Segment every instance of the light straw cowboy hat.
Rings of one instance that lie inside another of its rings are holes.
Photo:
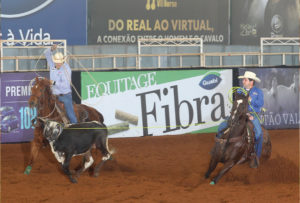
[[[257,78],[255,73],[250,71],[246,71],[243,76],[241,76],[237,77],[241,79],[245,78],[252,79],[256,81],[257,82],[261,82],[261,81],[258,77]]]
[[[53,55],[55,56],[52,56],[52,59],[54,63],[64,63],[65,59],[66,59],[61,52],[58,52]]]

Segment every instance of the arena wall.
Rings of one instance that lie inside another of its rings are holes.
[[[120,71],[101,71],[91,73],[92,78],[85,72],[73,71],[72,80],[75,87],[81,95],[80,98],[73,90],[73,100],[77,103],[85,103],[97,108],[104,115],[106,124],[110,126],[126,124],[126,131],[116,133],[110,137],[123,137],[153,135],[176,134],[199,132],[216,132],[217,125],[229,114],[230,104],[228,97],[230,87],[240,85],[237,76],[243,74],[245,70],[255,71],[263,82],[256,84],[264,91],[266,112],[260,116],[266,129],[278,129],[299,128],[300,121],[299,116],[299,67],[280,67],[276,68],[258,68],[206,69],[200,68],[171,70],[167,69],[157,70],[158,69],[139,71],[134,70]],[[36,111],[29,108],[27,102],[30,96],[29,81],[38,75],[49,77],[49,72],[28,72],[16,73],[4,73],[0,74],[1,96],[0,106],[9,108],[1,113],[1,142],[25,142],[33,140],[33,128],[30,121],[36,116]],[[214,88],[207,90],[200,85],[204,78],[208,78],[212,81],[219,80]],[[11,114],[10,131],[3,127],[3,119]],[[133,82],[131,88],[124,91],[124,81]],[[121,92],[115,95],[116,85],[120,85]],[[220,92],[225,102],[220,102],[220,96],[215,96]],[[107,88],[110,84],[110,90],[102,91],[105,83]],[[221,115],[221,103],[224,108],[225,115]],[[102,87],[95,92],[97,86]],[[213,94],[216,98],[213,102]]]

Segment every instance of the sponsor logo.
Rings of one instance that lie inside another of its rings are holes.
[[[147,0],[145,8],[147,9],[145,10],[156,10],[158,8],[177,8],[177,1],[165,0]]]
[[[225,118],[225,108],[224,95],[220,92],[216,92],[213,94],[203,95],[197,98],[181,100],[178,85],[174,85],[172,86],[136,94],[136,96],[140,98],[143,130],[143,136],[152,136],[151,130],[149,127],[149,121],[154,119],[156,121],[158,120],[158,116],[163,116],[165,123],[161,123],[165,128],[163,131],[154,135],[168,134],[175,131],[183,129],[187,129],[193,126],[204,124],[208,121],[204,119],[208,119],[213,122],[217,122],[220,120]],[[209,109],[212,111],[205,116],[202,112],[203,108],[202,105],[205,105],[205,108]],[[216,107],[211,108],[206,105],[210,105],[210,104]],[[219,102],[217,105],[215,101]],[[171,103],[167,101],[173,101]],[[182,109],[186,109],[183,112]],[[175,118],[175,123],[172,124],[174,121]]]
[[[220,74],[218,73],[210,73],[208,74],[200,81],[199,86],[207,90],[209,90],[213,89],[218,86],[222,79],[220,78]]]

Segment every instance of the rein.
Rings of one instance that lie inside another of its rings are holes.
[[[64,124],[67,125],[68,125],[68,119],[64,116],[62,111],[61,110],[58,106],[56,102],[56,99],[54,105],[54,106],[52,111],[47,115],[42,117],[41,116],[37,116],[36,118],[45,119],[50,117],[55,111],[56,109],[62,119]],[[41,97],[35,96],[37,95],[32,94],[32,96],[37,98],[38,102],[37,108],[38,110],[38,112],[40,112],[41,100],[41,98],[45,98],[45,92],[46,86],[43,90],[42,95]]]
[[[242,140],[242,136],[238,136],[238,137],[231,138],[227,139],[228,138],[222,139],[224,138],[219,138],[215,137],[215,141],[221,143],[221,144],[226,143],[232,143],[237,142]]]
[[[227,122],[231,122],[229,123],[229,127],[223,132],[223,136],[224,135],[228,133],[228,137],[226,138],[221,138],[215,137],[215,141],[221,143],[221,144],[225,143],[226,145],[224,148],[224,153],[226,149],[227,148],[227,144],[237,142],[242,140],[243,138],[243,136],[242,135],[235,137],[231,138],[232,134],[232,131],[235,126],[239,126],[240,124],[239,116],[238,118],[237,115],[244,112],[240,112],[238,106],[239,108],[240,103],[243,101],[237,100],[237,106],[235,110]]]
[[[227,134],[228,132],[228,137],[226,138],[221,138],[215,137],[214,139],[216,143],[220,143],[222,146],[224,143],[223,153],[221,154],[225,154],[225,152],[229,144],[230,144],[243,141],[244,140],[247,144],[246,156],[248,156],[247,154],[251,151],[253,147],[251,147],[254,143],[255,142],[251,141],[251,133],[247,124],[247,120],[245,124],[246,131],[246,134],[242,133],[239,136],[231,138],[233,129],[235,127],[239,127],[240,123],[238,118],[236,119],[235,117],[234,119],[230,118],[232,119],[231,122],[232,122],[228,128],[224,131],[223,135]],[[240,111],[235,112],[236,113]],[[243,113],[242,111],[241,113]]]
[[[50,117],[54,112],[56,108],[56,102],[55,105],[51,113],[46,116],[42,117],[36,117],[39,118],[44,119]]]

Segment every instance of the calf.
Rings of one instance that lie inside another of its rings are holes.
[[[92,165],[94,161],[91,155],[91,148],[94,146],[101,151],[103,156],[101,162],[95,167],[94,172],[94,176],[99,176],[99,171],[104,162],[110,159],[113,152],[109,152],[108,144],[107,129],[105,125],[95,121],[82,123],[72,124],[65,128],[61,123],[54,121],[50,120],[40,119],[44,124],[44,128],[43,135],[49,142],[51,149],[54,154],[56,158],[62,165],[63,171],[69,178],[72,183],[77,183],[77,180],[73,178],[71,173],[69,169],[70,162],[72,157],[78,155],[84,155],[84,162],[82,168],[77,171],[78,176],[84,171]]]

